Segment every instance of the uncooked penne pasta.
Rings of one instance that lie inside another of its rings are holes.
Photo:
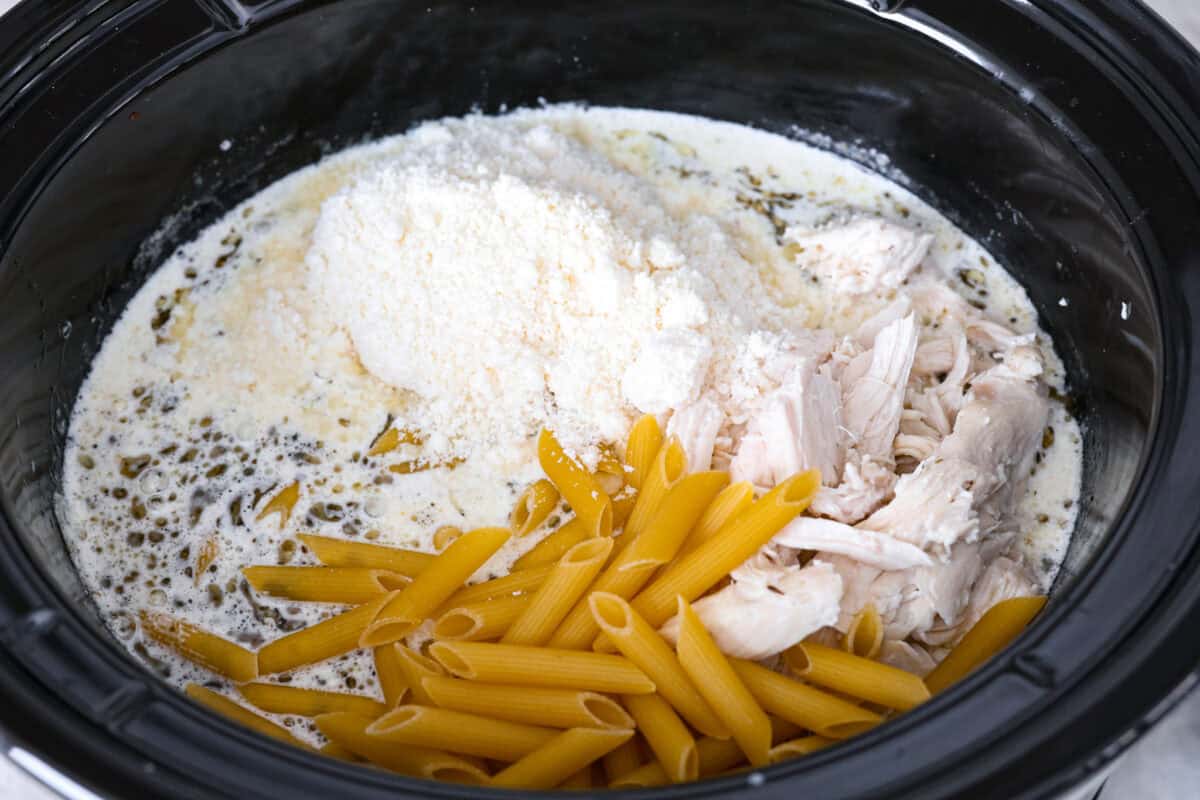
[[[699,765],[699,777],[704,778],[719,774],[745,762],[745,755],[735,740],[704,737],[695,741]],[[632,788],[662,786],[671,783],[660,762],[653,761],[610,780],[610,788]]]
[[[464,532],[456,526],[440,526],[434,533],[432,539],[432,543],[435,550],[440,553],[444,551],[451,543],[459,538]]]
[[[516,761],[552,740],[558,732],[549,728],[505,721],[441,708],[413,705],[401,705],[374,721],[366,730],[367,734],[390,743],[411,746],[427,747],[507,762]]]
[[[810,683],[889,708],[906,711],[929,699],[929,690],[921,679],[909,672],[837,649],[813,643],[801,642],[786,652],[786,663],[795,674]]]
[[[589,764],[558,784],[557,788],[565,790],[588,790],[594,788],[595,784],[594,775],[594,764]]]
[[[367,456],[375,456],[392,452],[402,445],[420,445],[424,443],[424,437],[412,430],[390,427],[377,437],[367,452]]]
[[[879,715],[840,698],[780,674],[747,660],[731,659],[730,663],[742,681],[764,709],[819,735],[833,739],[842,739],[859,734],[878,724],[881,719]]]
[[[559,492],[549,480],[541,479],[528,486],[518,499],[510,516],[510,525],[515,536],[522,537],[539,528],[546,520],[558,505],[560,498]]]
[[[625,460],[630,469],[628,475],[628,483],[640,490],[643,486],[663,442],[663,436],[657,420],[653,414],[646,414],[639,418],[631,429],[628,437],[625,454]]]
[[[185,690],[188,697],[235,722],[259,733],[304,749],[313,749],[281,726],[264,718],[226,697],[218,693],[197,684],[189,684]]]
[[[687,553],[711,539],[727,524],[751,506],[754,498],[754,486],[748,481],[740,481],[724,488],[704,511],[683,545],[680,553]]]
[[[436,555],[412,550],[309,534],[299,534],[298,538],[322,564],[331,567],[351,567],[379,569],[414,577],[432,562]]]
[[[543,428],[538,439],[538,457],[540,465],[548,478],[578,517],[593,521],[607,517],[607,524],[611,529],[612,507],[611,500],[588,471],[565,453],[554,434]]]
[[[593,477],[610,498],[622,489],[626,483],[628,475],[626,467],[611,444],[603,444],[599,447],[600,455]]]
[[[644,760],[639,739],[635,736],[604,756],[602,760],[603,768],[607,782],[611,784],[616,779],[631,772],[639,767]],[[663,783],[667,782],[664,771],[663,776]],[[651,763],[657,764],[657,760]]]
[[[607,527],[608,517],[591,520],[576,517],[570,520],[538,542],[534,547],[515,561],[512,567],[513,572],[555,563],[572,547],[590,538],[605,537],[611,536],[611,529]]]
[[[262,647],[257,653],[258,671],[262,676],[288,671],[297,667],[318,662],[359,648],[359,641],[363,631],[384,605],[399,595],[399,591],[395,591],[318,623],[275,640]]]
[[[923,680],[931,693],[940,692],[965,676],[1006,646],[1026,627],[1045,605],[1047,599],[1043,596],[1013,598],[999,602],[987,611],[938,666]]]
[[[336,713],[319,716],[314,721],[319,731],[332,742],[378,766],[406,775],[462,783],[484,783],[488,778],[487,773],[471,761],[449,753],[418,746],[397,747],[393,744],[365,732],[375,719],[347,713]]]
[[[231,680],[242,682],[254,680],[259,674],[257,654],[230,641],[166,614],[143,611],[139,614],[142,631],[149,639],[174,650],[187,659]]]
[[[688,603],[680,598],[677,605],[680,627],[677,648],[680,664],[716,715],[732,733],[732,737],[742,749],[752,766],[762,766],[768,762],[768,752],[771,745],[771,725],[766,713],[738,676]]]
[[[604,730],[584,728],[565,730],[541,747],[497,774],[490,781],[490,786],[531,790],[541,790],[554,788],[575,773],[594,762],[632,737],[633,730]]]
[[[612,524],[613,530],[622,530],[625,526],[635,507],[638,493],[632,486],[628,485],[611,498],[613,505],[613,517]]]
[[[866,604],[854,617],[842,640],[843,649],[860,657],[874,659],[879,653],[883,643],[884,627],[881,617],[873,604]]]
[[[373,660],[377,678],[387,706],[392,707],[400,703],[408,690],[406,679],[401,667],[395,643],[373,648]]]
[[[572,607],[582,596],[606,562],[613,548],[613,540],[607,537],[589,539],[571,548],[561,559],[525,609],[500,640],[509,644],[538,645],[546,643]]]
[[[632,601],[633,607],[653,626],[660,626],[676,612],[676,597],[682,596],[689,603],[714,585],[752,555],[786,524],[805,510],[821,485],[819,473],[813,469],[792,477],[779,484],[721,530],[720,534],[665,567],[661,574]]]
[[[724,737],[729,735],[729,731],[717,717],[684,671],[670,645],[634,611],[624,599],[610,593],[592,592],[589,598],[590,610],[599,626],[613,642],[618,651],[638,667],[655,683],[658,693],[690,724],[702,733],[712,736]]]
[[[631,662],[621,656],[549,648],[475,642],[437,642],[430,646],[430,654],[451,674],[470,680],[519,686],[543,686],[617,693],[639,694],[655,692],[655,684]]]
[[[704,511],[729,481],[728,472],[706,471],[683,476],[669,488],[650,521],[622,555],[621,570],[635,569],[649,565],[660,566],[669,562],[676,554]]]
[[[529,606],[533,598],[532,594],[497,598],[447,610],[435,621],[432,633],[435,639],[444,640],[486,641],[500,638]]]
[[[431,699],[424,687],[425,679],[445,676],[445,671],[439,663],[417,651],[399,643],[393,643],[397,659],[397,665],[413,702],[426,705],[432,703]]]
[[[589,727],[612,729],[632,728],[635,722],[615,700],[599,693],[581,690],[527,686],[518,689],[510,685],[491,684],[446,677],[424,678],[423,687],[433,706],[509,721],[559,728]]]
[[[444,604],[445,609],[468,605],[495,598],[502,598],[525,593],[529,593],[537,589],[553,569],[553,564],[547,564],[467,586],[454,593]]]
[[[320,747],[319,751],[322,755],[353,763],[364,763],[363,759],[351,751],[341,745],[331,741]]]
[[[411,584],[389,600],[365,629],[360,640],[360,646],[376,646],[398,640],[429,616],[463,585],[512,535],[508,528],[478,528],[460,537],[414,578]]]
[[[645,476],[632,512],[625,526],[623,535],[631,543],[654,518],[659,506],[673,485],[686,474],[687,457],[677,437],[671,437],[662,444]]]
[[[789,740],[773,746],[768,753],[769,762],[773,764],[789,759],[806,755],[834,744],[835,740],[813,735]]]
[[[293,509],[299,499],[300,485],[297,481],[285,487],[273,496],[263,507],[256,517],[256,521],[260,521],[273,514],[279,514],[279,530],[285,528],[290,518]]]
[[[698,776],[698,759],[695,740],[683,722],[667,702],[658,693],[645,695],[625,695],[620,699],[636,722],[638,729],[649,745],[671,782],[675,783],[696,780]]]
[[[378,717],[388,710],[388,706],[370,697],[345,693],[322,691],[268,683],[247,683],[237,687],[242,696],[253,705],[267,712],[308,717],[337,712],[348,712],[370,717]]]
[[[243,568],[242,572],[251,586],[257,591],[267,595],[301,601],[343,604],[361,604],[393,590],[407,586],[411,579],[401,574],[377,569],[354,567],[253,566]]]

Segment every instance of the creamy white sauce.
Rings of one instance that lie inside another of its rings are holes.
[[[364,456],[375,436],[405,407],[406,397],[362,370],[347,339],[302,290],[304,258],[321,202],[353,176],[406,145],[402,136],[342,152],[285,178],[237,207],[169,258],[136,295],[107,339],[76,402],[69,435],[58,513],[79,574],[116,636],[174,684],[213,679],[165,649],[142,640],[133,621],[141,608],[167,611],[251,646],[320,620],[341,609],[272,599],[243,592],[240,568],[253,564],[314,564],[294,534],[308,532],[431,550],[436,528],[504,524],[516,495],[539,474],[531,447],[500,463],[472,463],[410,475],[388,473],[389,458]],[[662,112],[567,107],[513,114],[506,124],[550,123],[654,183],[675,205],[733,219],[738,247],[794,307],[797,327],[823,326],[846,334],[886,302],[886,297],[835,298],[789,262],[778,234],[782,224],[815,225],[857,214],[876,215],[936,236],[926,265],[949,277],[955,289],[1016,332],[1038,332],[1051,386],[1065,392],[1062,368],[1025,292],[986,250],[909,192],[850,161],[787,138],[735,125]],[[1066,551],[1078,507],[1082,447],[1077,423],[1054,403],[1050,436],[1019,512],[1022,548],[1045,588],[1049,587]],[[292,685],[378,693],[369,656],[358,652],[293,672]],[[304,488],[289,523],[255,517],[267,497],[296,480]],[[512,542],[478,576],[504,573],[512,559],[534,544],[533,538]],[[199,549],[215,540],[218,554],[204,575],[192,575]],[[307,722],[286,720],[302,736]]]

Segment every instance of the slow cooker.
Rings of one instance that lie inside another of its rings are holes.
[[[1079,528],[1049,607],[1017,643],[954,689],[871,733],[805,759],[696,785],[626,793],[631,797],[1007,798],[1055,796],[1113,760],[1179,693],[1170,694],[1200,664],[1200,351],[1200,56],[1135,0],[801,0],[731,3],[460,2],[377,0],[25,0],[0,27],[0,724],[8,740],[84,787],[112,797],[362,798],[500,796],[502,792],[420,782],[311,755],[248,732],[195,706],[129,658],[105,630],[73,570],[54,517],[53,500],[70,409],[91,358],[125,303],[160,260],[230,207],[286,173],[342,147],[445,115],[566,101],[672,110],[758,126],[830,147],[904,183],[997,253],[1028,289],[1069,368],[1072,404],[1085,429],[1085,477]]]

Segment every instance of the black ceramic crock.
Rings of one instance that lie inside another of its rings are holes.
[[[178,244],[267,183],[338,148],[444,115],[566,100],[683,111],[799,136],[825,136],[885,152],[913,189],[999,255],[1028,289],[1069,368],[1076,408],[1085,429],[1086,467],[1079,531],[1049,608],[1016,645],[953,690],[872,733],[800,761],[696,785],[636,794],[657,797],[866,798],[1051,797],[1116,757],[1199,662],[1200,402],[1196,323],[1200,286],[1200,57],[1134,0],[913,0],[885,13],[860,0],[803,0],[735,3],[453,2],[390,0],[27,0],[0,23],[0,726],[8,738],[86,786],[112,797],[360,798],[501,795],[497,792],[417,782],[305,754],[236,727],[159,684],[106,634],[71,568],[52,509],[57,474],[72,400],[107,329],[152,268]]]

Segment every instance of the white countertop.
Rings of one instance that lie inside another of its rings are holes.
[[[1102,795],[1102,800],[1184,800],[1200,796],[1200,727],[1200,691],[1197,691],[1147,735],[1128,753],[1108,781]],[[15,800],[54,800],[58,797],[5,760],[0,759],[0,798]],[[1148,4],[1174,24],[1200,47],[1200,0],[1145,0]],[[0,15],[17,4],[17,0],[0,0]]]

